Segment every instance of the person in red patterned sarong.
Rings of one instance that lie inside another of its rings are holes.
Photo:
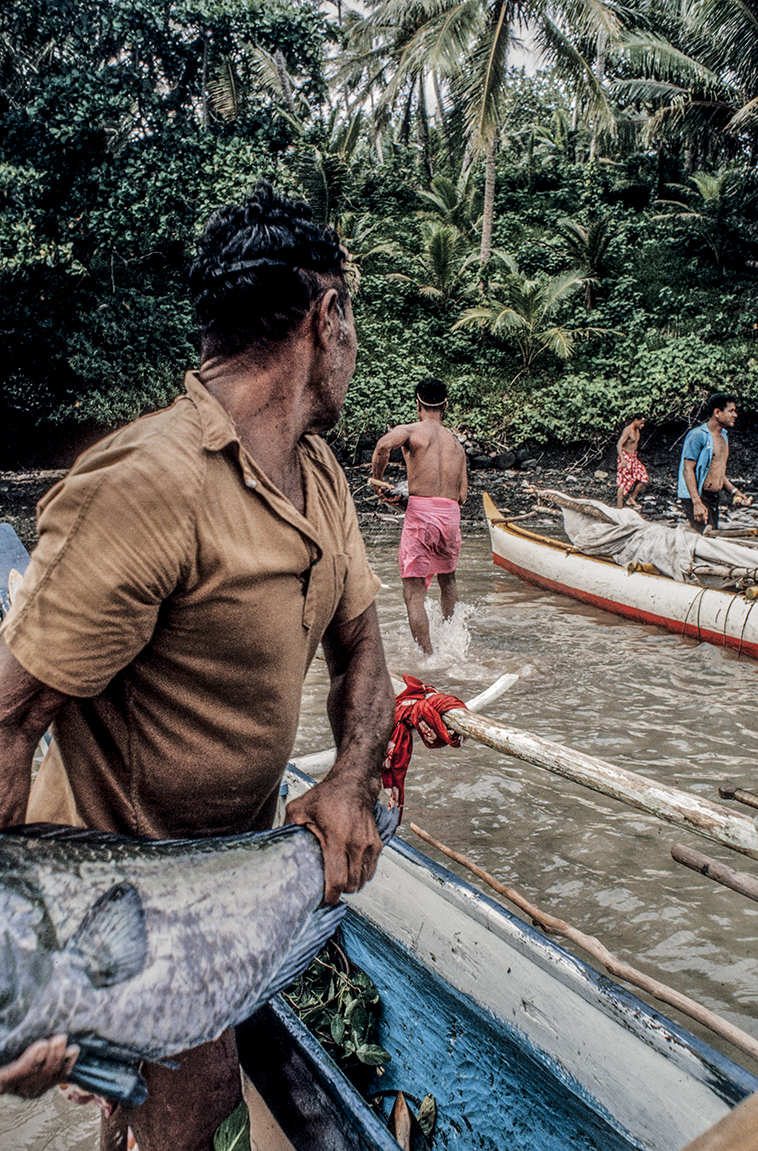
[[[616,482],[618,491],[617,496],[617,507],[621,508],[625,503],[635,509],[640,507],[638,500],[648,481],[648,472],[637,455],[641,431],[646,421],[643,415],[635,415],[631,421],[623,430],[617,444],[618,461]]]

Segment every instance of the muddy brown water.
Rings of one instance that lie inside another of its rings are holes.
[[[526,585],[493,566],[486,534],[476,529],[466,532],[459,576],[462,605],[452,625],[443,626],[435,609],[433,623],[437,650],[429,660],[421,659],[408,634],[396,564],[398,528],[386,524],[368,540],[370,558],[382,581],[377,606],[389,664],[395,672],[416,674],[441,689],[469,699],[506,671],[520,678],[487,712],[540,735],[714,800],[719,782],[732,778],[758,791],[757,662],[619,618]],[[670,858],[670,845],[680,841],[742,870],[757,874],[756,863],[543,771],[468,741],[461,749],[415,750],[409,773],[404,836],[411,819],[548,910],[601,939],[621,957],[697,999],[758,1037],[758,905],[681,867]],[[95,1151],[95,1115],[51,1095],[34,1104],[4,1099],[0,1105],[0,1151]],[[328,680],[323,662],[317,659],[307,679],[296,752],[314,751],[331,743],[324,708]],[[664,1011],[757,1073],[756,1065],[669,1009]]]

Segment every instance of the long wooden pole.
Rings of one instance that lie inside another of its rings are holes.
[[[499,720],[471,713],[459,708],[444,713],[443,718],[447,726],[459,734],[473,738],[486,745],[628,804],[750,857],[758,860],[758,827],[749,816],[728,809],[711,801],[675,788],[508,725]]]
[[[753,900],[758,902],[758,878],[747,873],[737,871],[728,866],[710,858],[693,849],[675,843],[671,850],[672,858],[677,862]]]
[[[621,960],[607,949],[601,941],[538,908],[515,889],[505,885],[465,856],[446,846],[414,823],[410,823],[410,829],[424,841],[471,872],[528,915],[532,921],[546,931],[558,934],[572,941],[601,963],[612,975],[648,993],[654,998],[675,1008],[714,1032],[754,1058],[758,1058],[758,1040],[685,995],[647,975]]]

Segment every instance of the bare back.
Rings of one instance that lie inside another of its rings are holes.
[[[428,497],[441,497],[463,502],[466,494],[466,470],[465,453],[455,436],[439,422],[431,420],[422,420],[405,427],[408,433],[407,440],[401,446],[407,469],[409,494]]]

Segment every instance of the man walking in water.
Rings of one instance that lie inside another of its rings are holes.
[[[638,500],[648,481],[648,474],[638,455],[640,436],[646,421],[644,416],[637,414],[623,430],[617,444],[617,508],[623,507],[625,502],[634,509],[639,509],[640,505]]]
[[[457,600],[456,571],[461,544],[460,509],[467,496],[466,455],[457,439],[442,423],[447,405],[447,389],[444,382],[429,376],[419,383],[416,392],[418,422],[395,427],[378,441],[372,457],[372,479],[381,480],[393,448],[401,447],[407,469],[409,497],[399,551],[399,564],[409,625],[414,639],[426,655],[432,652],[428,618],[424,603],[425,593],[435,574],[438,579],[443,618],[448,620],[452,617]]]
[[[702,534],[707,524],[717,530],[719,522],[719,503],[722,489],[732,494],[734,505],[749,504],[753,500],[741,493],[726,475],[729,447],[727,429],[733,428],[737,419],[736,396],[717,392],[708,399],[706,407],[707,421],[690,430],[685,439],[680,462],[677,493],[690,524]]]

